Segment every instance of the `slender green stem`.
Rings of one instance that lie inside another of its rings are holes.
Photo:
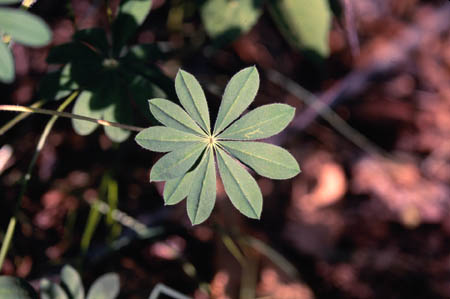
[[[1,270],[8,250],[11,243],[15,228],[16,222],[17,221],[15,216],[11,217],[8,226],[2,245],[0,252],[0,270]]]
[[[22,112],[11,120],[6,123],[5,125],[0,128],[0,136],[3,135],[21,121],[27,118],[31,113],[26,112]],[[43,106],[47,101],[45,100],[41,100],[37,102],[36,102],[29,107],[33,108],[39,108]]]
[[[13,111],[20,112],[35,113],[55,116],[58,117],[63,117],[67,118],[83,120],[85,121],[94,122],[100,125],[107,126],[116,127],[121,128],[126,130],[139,132],[143,130],[144,128],[128,125],[113,122],[105,121],[107,120],[96,119],[80,115],[64,112],[45,109],[21,106],[11,105],[0,105],[0,111]]]
[[[21,205],[22,199],[24,195],[28,185],[29,179],[30,181],[32,171],[39,155],[52,128],[58,117],[58,115],[53,115],[45,127],[43,132],[40,137],[35,152],[29,165],[26,174],[22,178],[21,183],[21,187],[14,212],[14,213],[10,220],[5,237],[2,243],[0,251],[0,271],[1,271],[6,255],[8,251],[14,234],[15,228],[17,221],[17,216]],[[63,111],[67,106],[75,100],[79,93],[78,91],[74,91],[58,108],[57,112]]]

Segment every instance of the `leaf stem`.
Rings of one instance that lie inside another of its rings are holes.
[[[27,118],[31,113],[27,112],[22,112],[4,125],[0,128],[0,136],[3,135],[21,121]],[[39,108],[43,106],[47,101],[45,100],[41,100],[34,103],[29,107],[34,108]]]
[[[71,113],[46,109],[13,105],[0,105],[0,111],[12,111],[30,113],[35,113],[55,116],[58,117],[62,117],[87,121],[96,123],[103,126],[118,127],[126,130],[139,132],[143,130],[144,128],[112,122],[107,121],[105,120],[97,119]]]
[[[27,188],[28,183],[31,178],[31,174],[38,157],[52,128],[58,117],[58,115],[53,114],[53,117],[49,120],[42,133],[38,142],[35,152],[29,165],[26,174],[22,178],[21,183],[21,187],[13,215],[10,219],[5,237],[2,243],[0,251],[0,271],[1,271],[6,255],[8,251],[14,234],[15,228],[17,221],[17,216],[21,205],[22,199],[24,195]],[[62,111],[71,103],[75,100],[79,93],[78,91],[74,91],[58,108],[56,112],[60,113]],[[34,108],[22,107],[29,110],[18,110],[25,112],[30,112],[29,109],[40,109],[38,108]]]

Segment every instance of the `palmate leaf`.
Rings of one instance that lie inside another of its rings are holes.
[[[163,196],[166,205],[177,204],[187,197],[187,213],[193,225],[203,223],[212,212],[216,198],[216,174],[215,157],[217,160],[219,172],[226,192],[232,203],[241,213],[250,218],[259,219],[262,211],[263,200],[261,192],[256,181],[238,160],[255,170],[260,175],[275,179],[286,179],[297,175],[300,171],[297,161],[289,152],[277,146],[259,142],[248,142],[248,140],[255,140],[269,137],[278,133],[285,128],[295,115],[295,108],[284,104],[273,104],[260,107],[246,114],[239,120],[235,121],[254,100],[259,84],[259,76],[256,67],[249,67],[234,75],[226,87],[213,132],[210,132],[209,113],[204,93],[196,79],[185,71],[179,71],[176,80],[176,91],[185,110],[170,101],[162,99],[149,100],[151,113],[166,127],[160,126],[151,127],[140,132],[135,139],[138,144],[147,149],[158,152],[169,152],[152,167],[150,181],[166,181]]]

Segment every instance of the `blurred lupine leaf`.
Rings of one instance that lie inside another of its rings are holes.
[[[52,48],[47,58],[47,62],[51,64],[63,64],[62,70],[48,74],[41,84],[41,95],[45,98],[58,100],[76,90],[81,91],[71,111],[75,114],[127,124],[133,124],[133,107],[145,111],[143,115],[153,120],[148,110],[147,99],[154,97],[166,97],[174,92],[166,92],[167,81],[172,82],[154,64],[148,66],[148,62],[154,63],[162,55],[156,45],[137,45],[130,48],[126,48],[126,43],[145,19],[151,8],[152,0],[125,0],[120,3],[117,16],[112,25],[113,31],[111,44],[108,40],[105,30],[101,28],[92,28],[77,31],[73,36],[72,41]],[[81,120],[72,120],[74,131],[81,135],[88,135],[94,131],[99,125]],[[130,136],[129,131],[113,127],[105,127],[104,131],[111,140],[117,142],[123,142]],[[156,52],[160,54],[153,57]]]
[[[37,47],[47,45],[51,40],[51,31],[45,22],[40,18],[22,9],[8,8],[0,8],[0,29],[6,34],[10,35],[13,40],[19,43],[29,46]]]
[[[14,62],[13,57],[11,52],[8,48],[7,45],[0,40],[0,81],[7,83],[11,83],[14,79]]]
[[[42,279],[40,283],[40,295],[42,299],[114,299],[119,295],[120,289],[120,280],[118,275],[114,273],[108,273],[101,276],[96,280],[94,282],[88,292],[86,298],[85,295],[84,288],[79,273],[74,268],[69,265],[63,267],[61,274],[61,286],[46,279]],[[24,299],[28,299],[28,297],[24,297]]]
[[[41,299],[69,299],[69,297],[61,286],[53,282],[52,282],[47,279],[42,279],[40,283],[40,293]]]
[[[262,13],[263,0],[208,0],[201,6],[201,17],[207,33],[220,46],[227,44],[237,38],[241,35],[246,33],[255,25]]]
[[[17,277],[5,276],[0,276],[0,298],[29,299],[39,299],[38,295],[35,291],[32,286],[22,279]]]
[[[70,298],[77,299],[84,299],[85,295],[84,289],[81,278],[79,274],[72,266],[68,265],[64,266],[61,272],[61,283],[62,285],[69,294],[68,294]]]
[[[311,51],[323,58],[329,56],[329,34],[331,23],[332,12],[328,0],[269,0],[270,11],[275,22],[281,32],[292,46],[307,51]]]
[[[113,51],[115,55],[119,55],[123,47],[131,37],[139,26],[143,23],[146,17],[150,11],[152,4],[152,0],[122,0],[119,7],[117,16],[112,26],[113,36]]]
[[[5,5],[19,3],[23,0],[0,0],[0,4]]]
[[[142,147],[152,151],[168,153],[155,163],[150,174],[150,181],[166,181],[163,195],[165,204],[170,205],[178,203],[187,197],[187,213],[193,225],[200,224],[209,217],[214,207],[216,196],[216,171],[215,160],[217,159],[219,171],[227,194],[233,204],[241,213],[250,218],[259,219],[261,214],[263,202],[261,192],[256,181],[238,161],[250,167],[257,173],[268,178],[279,179],[290,179],[301,172],[297,162],[289,152],[279,146],[258,142],[250,142],[246,140],[255,140],[269,137],[282,131],[294,117],[295,108],[285,104],[274,104],[262,106],[237,119],[255,98],[259,84],[259,76],[256,67],[250,67],[240,71],[231,78],[225,90],[213,133],[211,129],[208,107],[203,91],[194,76],[182,70],[179,71],[175,82],[177,93],[185,110],[176,104],[164,99],[153,99],[149,101],[150,109],[153,114],[164,126],[156,126],[143,130],[134,139]]]
[[[108,273],[103,275],[96,280],[91,287],[89,291],[86,299],[113,299],[117,297],[120,291],[120,280],[118,275],[114,273]]]
[[[13,41],[29,46],[36,47],[47,45],[51,40],[51,30],[42,19],[24,10],[15,8],[5,7],[0,7],[0,82],[9,83],[13,83],[15,76],[15,67],[12,53],[5,43],[4,35],[8,35]],[[5,5],[19,3],[19,0],[0,0],[0,5]]]

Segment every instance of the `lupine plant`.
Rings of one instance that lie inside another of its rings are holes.
[[[250,67],[240,71],[232,77],[224,92],[215,125],[211,128],[209,111],[205,95],[199,83],[194,76],[183,70],[178,71],[175,81],[175,88],[182,107],[165,99],[153,99],[149,101],[150,109],[155,118],[165,126],[153,126],[142,131],[134,138],[138,144],[149,150],[157,152],[168,152],[151,168],[150,181],[166,181],[163,196],[166,205],[175,205],[187,197],[187,213],[193,225],[200,224],[210,216],[216,201],[216,161],[225,190],[232,203],[241,213],[250,218],[259,219],[262,211],[263,200],[261,192],[256,181],[243,166],[246,165],[260,175],[273,179],[287,179],[297,175],[300,171],[298,163],[290,153],[282,148],[271,144],[255,141],[273,136],[283,130],[294,117],[295,109],[288,105],[279,103],[261,106],[247,113],[238,119],[253,101],[259,87],[259,75],[256,67]]]
[[[114,273],[107,273],[96,279],[85,296],[85,289],[82,283],[79,273],[69,265],[65,265],[61,272],[61,284],[54,283],[47,279],[42,279],[40,283],[40,299],[116,299],[120,290],[120,283],[119,276]],[[39,297],[33,287],[24,280],[16,277],[4,276],[0,276],[0,298],[29,299],[38,299]]]
[[[47,63],[64,65],[60,69],[48,75],[41,84],[41,93],[45,98],[58,100],[67,96],[76,90],[81,91],[73,107],[73,113],[85,116],[116,122],[129,124],[133,123],[133,103],[141,112],[148,109],[143,109],[149,96],[167,96],[163,86],[172,82],[153,64],[148,62],[154,62],[163,55],[154,44],[142,44],[131,46],[126,45],[139,26],[143,23],[151,8],[152,1],[132,0],[120,1],[117,14],[111,25],[111,32],[107,32],[102,28],[94,28],[79,30],[73,36],[72,41],[52,48],[47,59]],[[97,128],[99,124],[73,120],[73,128],[79,135],[89,135]],[[105,132],[108,137],[115,142],[122,142],[129,137],[130,132],[120,128],[106,127]],[[145,116],[150,116],[148,112]]]

